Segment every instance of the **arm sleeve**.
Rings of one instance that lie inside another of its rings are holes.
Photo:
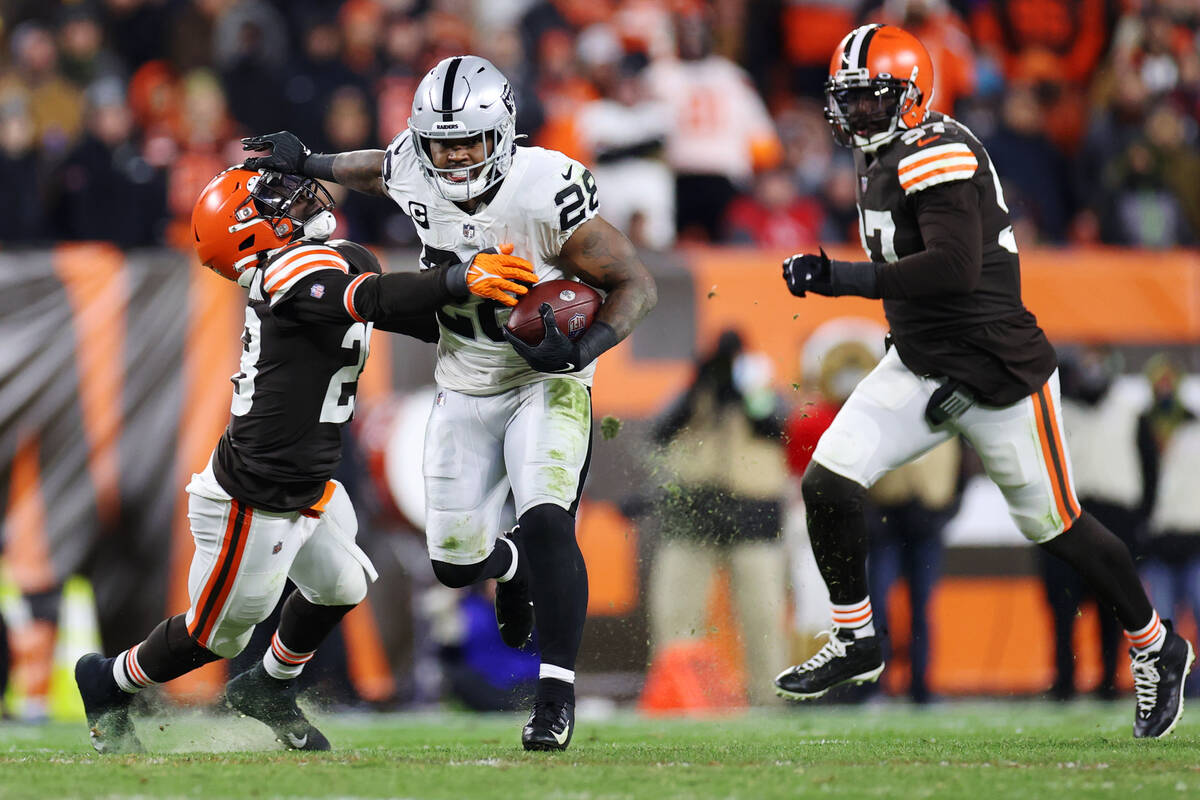
[[[433,313],[440,306],[452,300],[445,283],[444,270],[439,268],[416,272],[399,272],[380,275],[371,273],[353,276],[331,270],[325,270],[296,284],[284,299],[274,305],[276,315],[299,323],[381,322],[387,331],[394,327],[417,325],[410,318]],[[409,333],[407,326],[402,332]]]
[[[893,263],[877,264],[877,283],[879,296],[886,299],[899,299],[968,293],[978,285],[982,272],[982,224],[978,191],[971,182],[959,180],[936,185],[916,193],[911,197],[926,250],[906,256]]]
[[[375,323],[377,329],[393,333],[410,336],[428,343],[436,343],[439,339],[440,331],[435,312],[429,311],[410,316],[398,316],[388,317]]]

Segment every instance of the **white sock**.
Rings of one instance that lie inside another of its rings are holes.
[[[298,677],[306,664],[312,657],[315,651],[304,653],[298,653],[284,646],[276,630],[272,637],[271,645],[263,657],[264,670],[273,677],[282,680],[288,680]]]
[[[137,655],[140,644],[121,653],[114,659],[113,670],[114,679],[122,690],[129,693],[136,693],[141,690],[158,683],[149,678],[138,662]]]
[[[1143,652],[1157,652],[1162,646],[1165,641],[1166,633],[1166,628],[1162,623],[1157,611],[1154,611],[1150,621],[1147,625],[1136,631],[1125,631],[1126,636],[1134,648]]]
[[[869,596],[862,601],[846,605],[831,604],[831,614],[834,627],[840,630],[848,630],[853,632],[856,638],[870,637],[875,635],[871,602]]]

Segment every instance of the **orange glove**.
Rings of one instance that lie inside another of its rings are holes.
[[[528,287],[513,281],[520,281],[531,284],[536,283],[538,279],[531,263],[524,259],[512,256],[513,244],[501,244],[499,253],[481,252],[474,257],[468,266],[465,277],[467,287],[469,292],[483,298],[494,300],[508,306],[515,306],[518,301],[513,295],[521,296],[528,292]]]

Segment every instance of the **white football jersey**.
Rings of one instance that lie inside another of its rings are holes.
[[[510,169],[491,201],[469,214],[444,197],[430,184],[418,160],[412,135],[407,129],[392,141],[385,156],[383,175],[388,193],[413,221],[423,244],[422,263],[424,268],[467,260],[480,250],[513,244],[513,255],[530,260],[539,282],[567,278],[557,265],[562,247],[579,225],[596,215],[598,207],[596,182],[588,169],[559,152],[536,147],[518,147]],[[440,329],[435,375],[438,385],[468,395],[489,395],[550,377],[532,369],[513,349],[501,332],[510,312],[506,306],[473,296],[461,303],[443,306],[437,313]],[[567,376],[591,384],[595,364]]]

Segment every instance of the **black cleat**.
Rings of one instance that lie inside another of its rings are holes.
[[[1183,692],[1185,680],[1194,660],[1194,652],[1190,643],[1172,630],[1169,622],[1163,622],[1167,627],[1166,640],[1159,651],[1148,653],[1130,649],[1131,665],[1137,704],[1133,730],[1134,738],[1161,738],[1172,731],[1183,713]]]
[[[835,687],[849,683],[860,684],[876,681],[884,667],[878,636],[855,638],[852,631],[835,629],[827,634],[829,638],[826,644],[813,656],[802,664],[790,668],[779,674],[774,681],[777,695],[790,700],[805,700],[819,698]]]
[[[495,613],[502,641],[509,647],[520,648],[530,639],[534,626],[534,610],[529,583],[529,570],[519,538],[519,527],[514,527],[512,531],[503,535],[517,547],[517,569],[512,579],[506,582],[496,582],[495,605]]]
[[[260,662],[252,668],[234,678],[227,684],[225,692],[226,704],[235,711],[258,720],[271,728],[277,740],[288,749],[326,751],[332,749],[328,739],[310,723],[296,703],[298,688],[295,680],[280,680],[270,676]]]
[[[111,668],[112,660],[95,653],[90,653],[80,657],[75,666],[75,678],[83,703],[89,728],[89,738],[94,749],[101,754],[143,753],[144,749],[137,736],[129,714],[129,708],[134,695],[123,691],[110,680],[105,680],[106,674]]]
[[[574,728],[574,703],[560,701],[536,700],[531,714],[522,731],[522,741],[524,749],[528,751],[550,751],[567,749],[572,737]]]

